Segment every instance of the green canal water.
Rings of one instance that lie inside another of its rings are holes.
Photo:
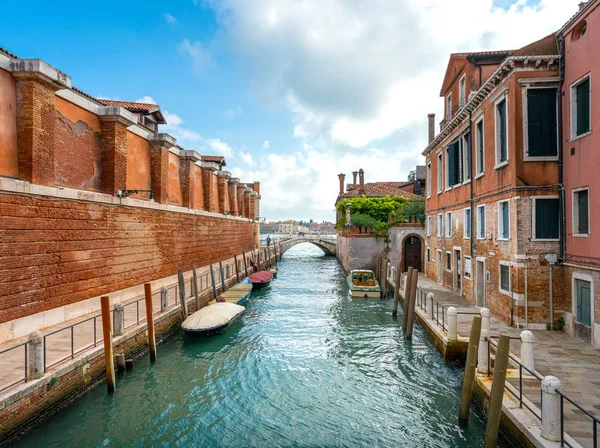
[[[16,444],[25,447],[135,447],[158,446],[247,447],[291,446],[304,447],[404,446],[409,447],[483,447],[485,424],[483,414],[473,409],[468,428],[462,429],[456,425],[461,385],[461,372],[445,364],[418,324],[411,343],[403,338],[399,323],[391,318],[391,301],[349,299],[345,277],[335,258],[325,256],[314,245],[302,244],[288,251],[279,265],[281,273],[268,289],[254,293],[241,320],[224,334],[208,338],[191,338],[179,333],[158,347],[158,364],[151,366],[147,356],[135,363],[134,370],[118,377],[116,394],[107,396],[104,386],[99,386],[72,405],[26,435]]]

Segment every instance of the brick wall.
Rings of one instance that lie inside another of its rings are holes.
[[[253,242],[253,223],[238,220],[189,214],[37,196],[0,193],[0,310],[0,323],[133,286],[145,282],[175,274],[178,269],[190,270],[193,263],[202,266],[251,249]]]

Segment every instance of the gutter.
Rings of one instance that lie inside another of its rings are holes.
[[[558,127],[557,132],[558,138],[559,172],[558,184],[560,188],[561,198],[561,213],[560,244],[558,262],[559,266],[564,262],[566,247],[566,196],[563,181],[564,177],[563,130],[562,121],[563,123],[562,102],[565,65],[565,50],[564,37],[561,30],[557,37],[560,51],[559,70],[558,103]]]

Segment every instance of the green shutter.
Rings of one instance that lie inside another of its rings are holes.
[[[502,209],[502,213],[503,233],[502,237],[504,238],[508,238],[509,236],[509,207],[508,202],[503,202],[501,203]]]
[[[556,89],[527,89],[527,115],[528,137],[528,155],[532,157],[557,156],[557,127],[556,104]]]
[[[535,210],[535,238],[540,239],[559,239],[559,199],[552,198],[550,199],[536,199]]]
[[[455,174],[454,185],[458,184],[458,183],[462,182],[462,147],[461,138],[454,143],[455,159],[454,157],[455,169]]]
[[[584,134],[590,130],[590,81],[588,77],[587,79],[576,86],[577,116],[577,128],[576,130],[578,135]]]
[[[588,190],[583,190],[578,192],[577,191],[578,211],[578,234],[589,234],[589,225],[588,202]]]
[[[504,100],[498,104],[497,107],[499,118],[499,128],[500,158],[499,162],[503,162],[508,159],[507,154],[507,131],[506,100]]]
[[[465,134],[465,148],[463,148],[465,155],[465,163],[463,179],[468,180],[471,178],[472,164],[471,159],[472,161],[472,152],[471,137],[470,132]]]
[[[447,153],[447,159],[448,173],[447,186],[449,187],[454,185],[454,155],[453,146],[452,144],[448,146]]]
[[[477,124],[477,140],[478,162],[478,173],[484,172],[484,137],[483,133],[484,131],[483,124],[483,120],[480,120]]]

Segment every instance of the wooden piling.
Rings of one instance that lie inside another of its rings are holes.
[[[194,291],[193,291],[195,299],[196,310],[197,312],[200,308],[200,292],[198,288],[197,276],[197,272],[196,267],[194,264],[192,268],[193,276],[192,288],[193,286]]]
[[[510,343],[510,337],[506,334],[501,334],[499,340],[495,360],[493,377],[490,397],[487,426],[486,433],[485,448],[492,448],[496,447],[501,418],[502,402],[503,402],[505,383],[509,359]]]
[[[144,283],[145,296],[146,316],[147,324],[148,342],[150,357],[152,363],[156,362],[156,347],[155,332],[153,316],[153,301],[151,283]],[[195,289],[197,290],[197,285]]]
[[[216,299],[217,297],[216,285],[215,280],[214,268],[213,268],[212,264],[210,264],[210,268],[211,278],[213,293],[213,298]]]
[[[412,280],[412,274],[413,268],[409,266],[406,276],[404,295],[403,314],[403,320],[402,327],[403,331],[406,331],[408,318],[408,309],[410,293],[410,284]]]
[[[219,261],[220,274],[221,280],[222,289],[222,293],[226,292],[226,281],[223,270],[222,261]]]
[[[110,302],[109,296],[102,296],[101,299],[102,326],[103,330],[103,338],[106,370],[107,386],[108,393],[113,393],[116,389],[114,364],[112,340]]]
[[[399,299],[399,291],[401,280],[401,275],[400,264],[399,264],[396,271],[396,276],[394,286],[394,300],[393,304],[392,317],[396,318],[397,316],[398,307]]]
[[[408,315],[407,319],[406,336],[407,339],[411,339],[413,330],[414,323],[414,319],[416,300],[416,296],[418,280],[418,270],[413,269],[412,274],[410,292],[408,296],[410,300],[405,300],[405,305],[408,301],[408,304],[406,308],[406,312]]]
[[[235,270],[236,274],[236,283],[239,283],[240,279],[239,278],[239,267],[238,260],[236,255],[234,255]]]
[[[261,263],[260,250],[258,250],[257,253],[257,263],[258,271],[262,270],[261,269]]]
[[[377,262],[375,271],[375,275],[377,279],[380,279],[380,268],[382,257],[380,254],[377,258]]]
[[[386,276],[385,267],[387,263],[387,259],[383,257],[381,262],[380,269],[380,278],[379,276],[380,284],[380,297],[383,298],[385,297],[386,287]]]
[[[117,371],[121,373],[125,371],[126,369],[125,357],[124,353],[120,353],[115,355],[117,367]]]
[[[475,371],[477,364],[477,355],[481,329],[481,316],[475,315],[472,321],[465,368],[463,380],[461,404],[459,414],[459,425],[464,426],[468,423],[469,414],[472,397],[473,386],[475,375]]]
[[[244,251],[243,253],[244,269],[244,278],[248,276],[247,259],[247,258]]]
[[[185,294],[185,285],[183,276],[183,272],[180,268],[178,271],[178,279],[179,291],[181,311],[183,319],[186,319],[188,316],[187,304]]]

